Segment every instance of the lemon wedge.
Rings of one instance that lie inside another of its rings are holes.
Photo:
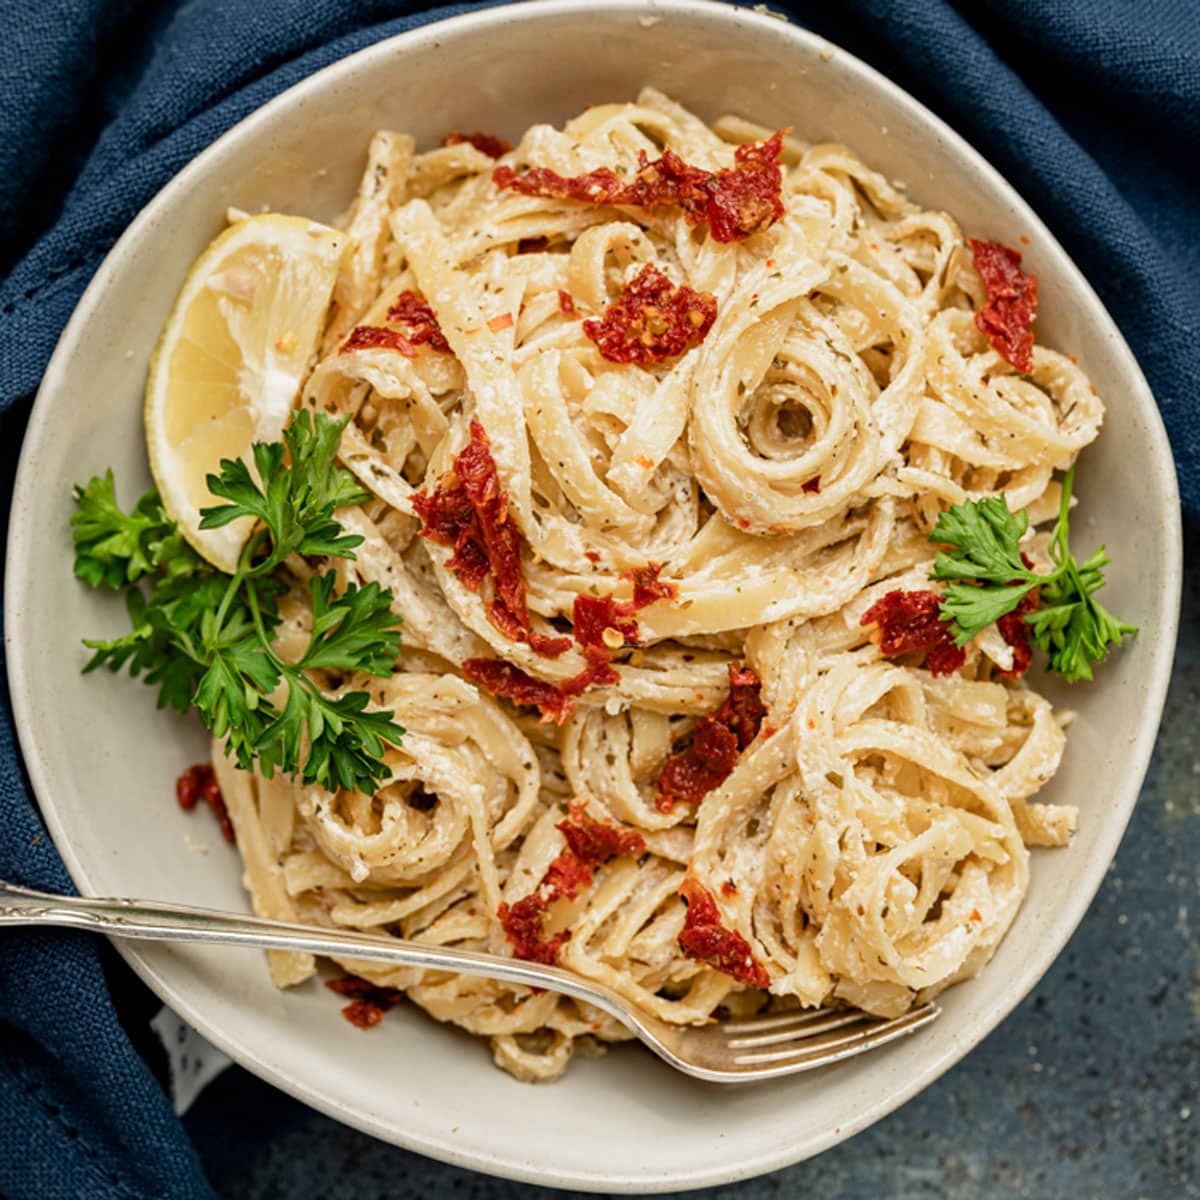
[[[221,458],[248,458],[253,441],[278,441],[317,346],[347,239],[345,233],[300,217],[266,213],[238,221],[214,240],[194,263],[166,322],[150,365],[145,407],[145,427],[151,469],[167,513],[201,555],[223,571],[233,573],[253,522],[246,518],[218,529],[200,530],[200,510],[220,502],[207,490],[206,475],[217,472]]]

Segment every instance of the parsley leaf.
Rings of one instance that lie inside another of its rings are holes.
[[[293,553],[316,557],[354,557],[349,552],[364,540],[356,535],[344,535],[334,516],[334,509],[370,499],[350,472],[333,464],[346,419],[333,422],[323,415],[301,410],[295,413],[283,436],[283,443],[256,443],[253,448],[254,463],[261,485],[254,478],[243,460],[221,460],[221,475],[208,475],[206,481],[211,493],[230,502],[201,510],[201,529],[218,528],[245,516],[260,521],[270,537],[271,547],[267,555],[247,570],[257,576],[271,573]]]
[[[337,596],[333,573],[313,576],[308,589],[312,620],[308,646],[296,662],[284,661],[272,644],[280,622],[277,600],[291,589],[281,566],[290,554],[351,558],[361,538],[343,534],[333,511],[368,497],[351,474],[334,464],[343,423],[303,412],[294,415],[281,443],[255,445],[252,452],[259,483],[241,460],[223,460],[220,476],[208,476],[211,490],[229,503],[206,511],[202,528],[213,528],[243,516],[257,521],[234,576],[208,565],[186,542],[165,513],[156,491],[147,492],[127,514],[118,506],[111,472],[75,489],[76,511],[72,518],[77,575],[91,585],[124,590],[131,630],[120,638],[84,642],[94,653],[84,669],[127,670],[159,689],[158,706],[196,712],[242,769],[258,768],[268,779],[278,769],[324,787],[371,791],[390,774],[383,760],[387,745],[397,745],[404,731],[387,711],[369,711],[370,695],[365,690],[326,696],[312,672],[358,672],[385,677],[391,674],[400,646],[399,619],[392,611],[393,594],[373,582],[361,587],[351,583]]]
[[[76,575],[91,585],[119,589],[160,567],[169,566],[174,574],[191,572],[201,561],[166,516],[156,491],[152,489],[139,499],[130,513],[123,513],[116,499],[114,481],[111,469],[102,477],[94,477],[85,485],[76,485],[74,492],[76,508],[70,519],[76,554],[74,569]]]
[[[364,670],[373,675],[389,675],[399,651],[400,636],[391,607],[391,594],[372,582],[361,588],[350,582],[341,596],[333,597],[333,575],[313,576],[309,585],[312,610],[312,639],[298,665],[310,669]]]
[[[1008,584],[1016,578],[1029,573],[1020,555],[1019,542],[1029,526],[1024,511],[1015,515],[1010,513],[1004,497],[990,497],[954,506],[942,513],[930,535],[930,540],[952,546],[956,552],[939,551],[935,560],[933,577],[941,580],[968,578],[999,584]]]
[[[1016,608],[1030,591],[1038,589],[1038,608],[1024,615],[1032,640],[1048,657],[1048,666],[1070,682],[1093,678],[1092,668],[1137,627],[1117,618],[1093,596],[1104,585],[1103,568],[1111,562],[1103,546],[1080,565],[1069,550],[1069,510],[1075,467],[1070,468],[1063,481],[1059,515],[1049,545],[1054,567],[1046,576],[1033,571],[1022,559],[1019,543],[1028,527],[1027,514],[1010,514],[1004,495],[958,504],[943,512],[928,538],[950,549],[939,549],[929,578],[946,583],[940,610],[960,646]]]

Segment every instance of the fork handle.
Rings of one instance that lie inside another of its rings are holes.
[[[606,996],[603,984],[585,983],[563,969],[474,951],[420,943],[384,935],[328,929],[202,908],[138,900],[77,897],[43,893],[0,881],[0,925],[50,925],[89,930],[131,940],[223,944],[365,959],[393,965],[479,976],[563,993],[601,1008],[628,1025],[630,1014]]]

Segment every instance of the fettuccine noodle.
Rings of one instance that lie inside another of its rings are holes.
[[[374,498],[338,517],[362,542],[355,559],[329,562],[339,579],[392,588],[405,646],[391,679],[324,677],[328,690],[363,688],[407,730],[377,795],[338,793],[238,772],[213,748],[256,911],[275,916],[511,955],[511,921],[568,848],[560,824],[591,821],[637,836],[636,847],[595,861],[579,889],[551,896],[538,919],[554,960],[673,1023],[704,1023],[719,1008],[845,1003],[892,1016],[980,970],[1008,929],[1028,887],[1030,845],[1065,845],[1075,827],[1075,809],[1029,802],[1058,768],[1067,715],[1010,678],[1014,649],[992,628],[970,643],[960,669],[934,676],[917,657],[885,657],[863,614],[892,591],[927,589],[934,548],[925,536],[946,506],[1001,492],[1036,525],[1057,515],[1059,472],[1098,434],[1103,407],[1073,359],[1039,345],[1025,374],[991,350],[972,318],[985,297],[960,229],[947,213],[923,210],[844,147],[783,141],[783,215],[745,238],[723,242],[677,207],[591,204],[496,186],[496,160],[467,140],[419,154],[405,135],[379,132],[346,226],[353,243],[302,404],[348,418],[341,458]],[[400,990],[431,1015],[490,1039],[497,1064],[524,1080],[556,1077],[576,1050],[630,1037],[616,1021],[573,1000],[495,982],[349,961],[340,965],[374,984]],[[666,148],[708,173],[731,167],[734,146],[763,141],[773,132],[730,117],[710,126],[650,88],[633,103],[593,106],[561,129],[535,125],[499,162],[576,177],[605,166],[628,180]],[[521,546],[530,636],[498,626],[490,582],[474,587],[418,512],[471,444],[487,444]],[[610,361],[586,331],[647,267],[716,302],[711,329],[662,362]],[[763,714],[727,775],[694,803],[663,801],[663,768],[731,692],[731,667],[760,682]],[[612,598],[637,638],[605,636],[606,671],[564,699],[561,725],[468,679],[463,663],[497,659],[554,688],[580,679],[605,656],[572,636],[579,597]],[[755,975],[684,951],[686,878],[704,891]],[[387,310],[407,291],[428,302],[447,349],[352,336],[352,330],[399,328]],[[282,988],[310,978],[317,966],[307,955],[272,954],[272,978]],[[631,573],[650,569],[662,592],[634,610]],[[284,654],[308,618],[298,603],[280,641]],[[1046,534],[1031,533],[1024,550],[1045,564]],[[566,644],[552,657],[529,644],[540,636]],[[292,563],[298,581],[315,565]]]

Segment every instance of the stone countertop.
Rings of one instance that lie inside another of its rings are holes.
[[[882,1122],[811,1161],[741,1184],[687,1193],[698,1200],[773,1200],[811,1195],[840,1200],[995,1200],[1000,1197],[1177,1200],[1200,1195],[1200,924],[1200,811],[1200,526],[1185,530],[1186,573],[1179,645],[1164,721],[1146,785],[1118,855],[1083,924],[1043,981],[1001,1028],[935,1084]],[[211,1085],[185,1119],[219,1195],[240,1200],[416,1200],[434,1196],[484,1200],[580,1195],[494,1179],[418,1157],[336,1124],[235,1067]]]

